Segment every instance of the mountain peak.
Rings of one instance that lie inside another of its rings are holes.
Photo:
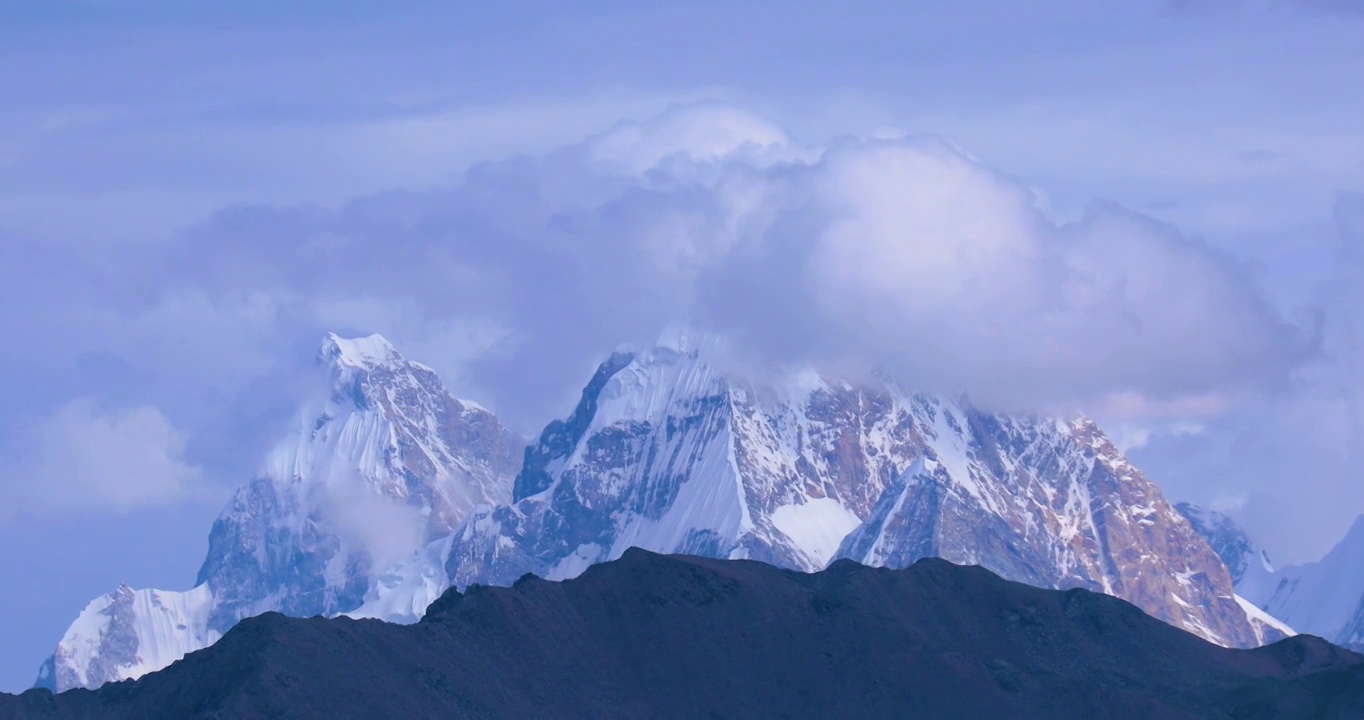
[[[357,610],[391,565],[450,533],[474,507],[508,502],[526,442],[488,412],[455,398],[431,369],[407,360],[381,335],[347,339],[332,332],[324,337],[316,361],[316,376],[329,376],[330,384],[312,383],[314,393],[302,399],[293,423],[261,461],[255,474],[235,492],[209,531],[208,551],[192,589],[178,592],[120,586],[94,601],[67,629],[40,673],[38,683],[57,691],[131,678],[163,668],[187,653],[208,646],[241,619],[269,610],[307,618]]]
[[[324,361],[334,365],[361,368],[370,368],[404,360],[402,356],[392,344],[380,334],[374,334],[364,337],[346,338],[334,333],[328,333],[321,346],[318,356]]]

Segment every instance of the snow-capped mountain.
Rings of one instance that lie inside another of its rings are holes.
[[[890,382],[844,383],[807,371],[791,373],[783,382],[754,384],[722,372],[709,360],[709,346],[681,336],[642,352],[618,352],[600,366],[569,418],[550,424],[528,451],[516,483],[514,504],[475,510],[446,544],[434,544],[397,568],[359,614],[383,616],[385,607],[414,607],[406,592],[429,593],[441,580],[462,588],[472,583],[508,585],[527,572],[553,579],[573,577],[590,565],[619,557],[631,545],[659,552],[755,559],[806,571],[820,569],[836,556],[901,567],[926,554],[984,566],[1011,578],[1046,587],[1086,587],[1119,595],[1163,619],[1226,645],[1256,646],[1258,637],[1234,596],[1227,568],[1145,477],[1130,465],[1092,422],[999,417],[981,412],[968,404],[904,392]],[[442,568],[430,562],[445,554]]]
[[[948,433],[938,432],[930,452],[917,459],[883,495],[868,518],[843,541],[836,557],[901,569],[924,557],[940,557],[956,563],[981,565],[1005,577],[1040,587],[1089,589],[1124,598],[1154,616],[1224,645],[1246,647],[1260,642],[1235,596],[1226,567],[1141,471],[1132,466],[1092,421],[1081,417],[1065,422],[986,415],[966,406],[944,406]]]
[[[661,345],[646,351],[617,353],[599,368],[568,420],[552,423],[532,446],[516,483],[516,504],[473,513],[456,535],[445,567],[452,583],[462,587],[472,582],[506,584],[528,571],[553,579],[575,576],[590,564],[616,558],[628,547],[720,557],[743,557],[808,571],[824,567],[843,536],[860,522],[898,470],[920,451],[914,438],[903,434],[892,398],[878,397],[844,384],[829,384],[813,373],[798,373],[782,385],[760,386],[724,377],[683,334],[673,346]]]
[[[1237,590],[1250,601],[1300,632],[1316,635],[1351,649],[1364,650],[1364,515],[1354,522],[1345,537],[1319,561],[1295,566],[1286,566],[1270,574],[1263,583]]]
[[[388,566],[429,542],[447,536],[475,506],[508,502],[525,443],[482,407],[450,396],[432,369],[404,358],[381,336],[348,340],[331,334],[324,342],[318,357],[326,388],[300,410],[292,431],[268,454],[257,477],[238,490],[212,528],[208,553],[192,591],[134,590],[125,586],[91,602],[73,623],[41,670],[37,684],[60,690],[134,677],[164,667],[190,651],[209,645],[240,619],[273,609],[294,616],[331,615],[355,609]]]
[[[295,616],[348,614],[411,623],[451,585],[510,584],[526,573],[564,580],[633,546],[660,552],[758,560],[810,572],[841,556],[869,564],[903,566],[927,554],[984,566],[1007,577],[1045,587],[1085,587],[1124,597],[1151,614],[1224,645],[1251,646],[1271,636],[1272,619],[1253,622],[1233,594],[1229,570],[1190,525],[1090,421],[1000,416],[984,412],[965,402],[912,393],[883,378],[847,383],[805,368],[759,382],[725,364],[718,341],[677,333],[645,351],[618,351],[598,368],[569,417],[549,424],[530,448],[479,406],[452,398],[429,368],[406,360],[381,338],[327,338],[320,355],[327,388],[299,412],[294,429],[266,459],[257,478],[239,490],[212,528],[209,551],[194,589],[181,593],[121,588],[90,603],[43,668],[38,684],[62,689],[139,676],[212,642],[243,617],[274,609]]]

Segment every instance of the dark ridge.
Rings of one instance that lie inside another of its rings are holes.
[[[979,718],[1364,718],[1364,658],[1313,637],[1297,637],[1255,650],[1223,649],[1152,618],[1122,600],[1081,590],[1047,591],[1003,580],[985,570],[927,558],[904,570],[872,569],[844,561],[811,575],[749,561],[725,561],[630,550],[618,561],[591,567],[576,580],[558,583],[527,576],[510,588],[479,587],[444,594],[417,625],[399,626],[371,620],[287,618],[274,612],[245,620],[214,645],[143,679],[53,695],[44,689],[0,697],[1,718],[526,718]]]

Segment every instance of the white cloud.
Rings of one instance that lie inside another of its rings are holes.
[[[184,440],[155,407],[144,406],[125,409],[105,409],[92,399],[79,399],[62,406],[22,435],[24,451],[16,461],[2,467],[4,485],[0,491],[10,512],[46,516],[73,514],[120,514],[154,506],[177,503],[199,491],[199,471],[183,460]]]
[[[786,131],[766,119],[736,107],[714,103],[700,103],[679,106],[649,122],[629,121],[619,122],[609,130],[588,139],[584,148],[587,158],[607,169],[641,175],[672,158],[695,164],[717,163],[739,157],[756,160],[786,150],[792,141]]]
[[[1100,417],[1100,423],[1106,433],[1121,452],[1128,453],[1146,447],[1155,439],[1163,437],[1180,437],[1197,436],[1207,429],[1203,424],[1191,422],[1153,423],[1138,425],[1125,424],[1120,422],[1112,423],[1105,421]]]
[[[882,367],[916,387],[966,391],[979,399],[1030,407],[1082,404],[1132,410],[1124,419],[1168,419],[1172,408],[1215,414],[1236,393],[1275,384],[1310,350],[1309,337],[1279,316],[1238,263],[1178,231],[1115,205],[1099,204],[1075,222],[1058,222],[1043,208],[1040,191],[989,167],[942,140],[882,133],[842,139],[828,147],[803,147],[773,123],[742,109],[707,104],[679,107],[651,121],[626,123],[557,152],[476,166],[456,185],[425,193],[388,193],[355,200],[336,210],[247,207],[233,208],[200,225],[144,263],[160,298],[142,316],[169,320],[188,311],[234,328],[209,344],[230,347],[246,336],[256,341],[230,354],[255,359],[268,347],[263,338],[306,337],[340,325],[383,332],[446,356],[426,360],[484,395],[526,433],[564,410],[597,359],[621,342],[646,342],[678,318],[731,335],[760,364],[801,361]],[[235,324],[254,319],[270,329],[251,333]]]
[[[1339,197],[1335,212],[1337,238],[1330,276],[1323,281],[1319,295],[1324,312],[1322,352],[1318,358],[1295,371],[1285,388],[1243,401],[1207,423],[1197,439],[1155,433],[1133,458],[1159,480],[1168,494],[1212,507],[1226,507],[1280,563],[1314,561],[1336,543],[1364,508],[1364,484],[1359,483],[1359,469],[1364,460],[1364,395],[1360,391],[1364,354],[1364,292],[1364,196],[1346,194]]]
[[[340,474],[328,478],[328,482],[313,488],[315,494],[310,499],[309,517],[317,518],[340,536],[349,547],[362,550],[371,560],[373,568],[386,568],[421,548],[426,540],[423,531],[425,525],[419,509],[375,492],[362,478],[354,474]]]
[[[746,179],[745,192],[765,197],[767,206],[727,223],[743,229],[708,269],[713,283],[698,296],[712,321],[786,360],[861,360],[892,371],[906,382],[931,389],[964,390],[982,399],[1037,408],[1063,403],[1112,404],[1110,397],[1141,396],[1144,403],[1124,403],[1128,408],[1217,405],[1193,400],[1210,393],[1231,393],[1278,382],[1312,350],[1310,334],[1285,323],[1236,261],[1177,231],[1112,204],[1098,204],[1077,222],[1056,224],[1040,207],[1032,189],[931,138],[848,141],[827,151],[814,164],[734,171]],[[730,186],[721,181],[714,192],[724,194]]]
[[[270,412],[285,411],[323,331],[383,332],[452,381],[452,391],[496,408],[516,428],[531,435],[571,406],[597,361],[621,342],[646,343],[677,319],[730,335],[756,367],[807,360],[846,369],[885,368],[906,384],[930,390],[964,390],[979,400],[1026,408],[1078,407],[1129,425],[1188,422],[1223,414],[1243,396],[1279,385],[1309,350],[1311,336],[1276,313],[1240,264],[1174,229],[1112,204],[1098,204],[1074,221],[1060,221],[1045,209],[1041,191],[933,138],[881,131],[812,148],[747,110],[711,105],[679,107],[652,121],[625,123],[556,152],[477,165],[458,183],[427,192],[391,192],[356,199],[338,208],[241,206],[227,209],[168,242],[100,256],[17,253],[0,292],[38,302],[38,314],[0,319],[11,335],[38,338],[34,357],[104,352],[128,366],[123,376],[143,378],[139,403],[153,402],[178,426],[192,429],[190,456],[219,477],[225,467],[249,468],[271,434]],[[93,364],[78,393],[118,387],[106,375],[119,363]],[[43,386],[60,388],[68,375],[57,366]],[[64,335],[41,333],[60,321]]]

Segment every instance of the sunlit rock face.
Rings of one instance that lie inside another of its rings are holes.
[[[510,584],[526,572],[556,579],[574,576],[593,563],[614,559],[632,545],[659,552],[755,559],[798,570],[817,570],[838,556],[869,564],[903,567],[926,555],[984,566],[1006,577],[1044,587],[1083,587],[1123,597],[1159,618],[1228,646],[1258,645],[1222,561],[1141,472],[1131,465],[1091,420],[1005,417],[982,412],[967,402],[905,392],[888,380],[848,384],[802,370],[775,382],[755,383],[721,372],[708,360],[709,346],[682,342],[614,355],[599,368],[570,417],[550,425],[532,446],[517,481],[515,504],[474,512],[454,534],[442,572],[453,585]]]
[[[1050,588],[1081,587],[1123,597],[1156,617],[1227,646],[1253,646],[1272,636],[1268,624],[1252,625],[1233,592],[1232,577],[1213,549],[1088,419],[1010,416],[986,412],[965,400],[909,392],[887,378],[844,381],[805,368],[755,378],[722,362],[719,341],[682,332],[648,349],[616,352],[590,378],[573,413],[548,425],[529,447],[485,409],[450,396],[431,369],[406,360],[381,338],[327,339],[319,356],[326,389],[300,411],[294,428],[265,460],[257,477],[239,490],[212,528],[209,554],[193,590],[183,593],[122,588],[91,603],[41,671],[39,683],[61,689],[138,676],[212,642],[242,618],[273,609],[295,616],[344,614],[412,623],[448,586],[509,585],[526,573],[563,580],[636,547],[658,552],[753,559],[800,571],[816,571],[838,558],[899,568],[927,556],[983,566],[1010,579]]]

